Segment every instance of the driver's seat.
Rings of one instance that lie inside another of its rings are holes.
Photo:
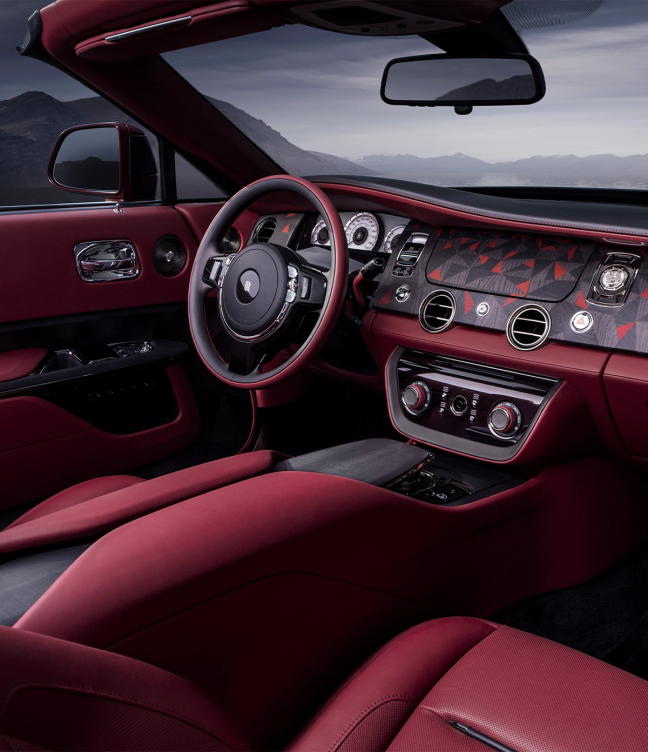
[[[77,484],[41,502],[0,531],[0,555],[23,550],[98,536],[134,519],[171,505],[216,489],[271,471],[276,463],[286,456],[266,449],[217,460],[192,467],[149,480],[127,475],[101,477]]]

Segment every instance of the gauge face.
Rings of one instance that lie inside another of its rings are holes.
[[[405,225],[400,225],[391,229],[386,236],[383,245],[382,249],[383,253],[392,253],[394,249],[394,244],[398,239],[405,229]]]
[[[380,231],[380,226],[377,218],[372,214],[365,212],[354,215],[348,222],[345,227],[345,231],[349,247],[356,250],[373,251],[377,244]]]
[[[329,245],[329,232],[323,219],[320,219],[316,224],[311,233],[311,243],[315,245]]]

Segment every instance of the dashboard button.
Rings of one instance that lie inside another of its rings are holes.
[[[404,302],[408,300],[411,295],[412,291],[410,285],[402,285],[396,290],[395,297],[398,302]]]
[[[461,416],[467,412],[468,408],[468,401],[464,395],[459,394],[454,397],[450,405],[452,413],[457,416]]]
[[[520,428],[522,423],[522,417],[519,409],[513,402],[500,402],[490,410],[488,418],[488,427],[492,434],[500,438],[509,438],[515,435]]]
[[[410,384],[403,389],[401,396],[402,403],[408,412],[419,415],[424,412],[429,408],[431,400],[431,394],[428,386],[424,382],[418,381]]]

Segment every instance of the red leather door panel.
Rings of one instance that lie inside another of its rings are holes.
[[[196,242],[184,219],[171,207],[163,206],[126,207],[118,214],[111,208],[46,211],[0,215],[0,262],[3,272],[0,276],[0,323],[182,301],[186,299],[191,267],[196,249]],[[137,278],[110,282],[84,282],[77,272],[73,249],[81,241],[114,240],[130,240],[135,245],[142,271]],[[187,249],[188,259],[182,272],[174,277],[164,277],[155,270],[152,259],[153,247],[160,238],[170,234],[178,237]]]
[[[38,332],[65,317],[104,313],[108,319],[118,309],[133,309],[186,302],[190,274],[197,242],[185,219],[171,207],[162,205],[122,206],[122,211],[114,212],[114,203],[100,208],[76,208],[0,213],[0,328],[6,324],[2,348],[14,352],[8,359],[39,353],[38,361],[18,372],[9,368],[14,379],[33,372],[53,348],[39,340]],[[35,501],[75,483],[100,475],[123,472],[179,451],[195,440],[199,427],[199,416],[193,393],[180,364],[167,368],[178,409],[175,419],[150,429],[122,435],[107,433],[38,395],[10,396],[0,400],[0,474],[2,478],[0,508]],[[139,257],[140,275],[132,279],[104,282],[84,282],[77,271],[74,247],[83,241],[124,240],[132,242]],[[162,276],[153,265],[153,250],[157,241],[168,234],[178,237],[188,253],[184,269],[174,277]],[[34,329],[30,349],[21,344],[12,349],[12,332],[22,328]],[[78,348],[73,327],[69,327],[70,336],[63,335],[62,347]],[[124,325],[126,336],[130,334],[129,326]]]

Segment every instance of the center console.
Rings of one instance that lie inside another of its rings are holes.
[[[464,505],[523,483],[526,479],[521,476],[509,474],[482,464],[438,452],[431,452],[419,446],[389,439],[370,439],[332,447],[284,460],[275,465],[274,472],[297,471],[339,476],[386,488],[418,500],[437,505],[452,506]]]
[[[387,380],[389,407],[394,425],[402,434],[425,443],[491,461],[507,461],[515,456],[530,433],[545,407],[562,382],[550,378],[414,350],[397,348],[387,365]]]

